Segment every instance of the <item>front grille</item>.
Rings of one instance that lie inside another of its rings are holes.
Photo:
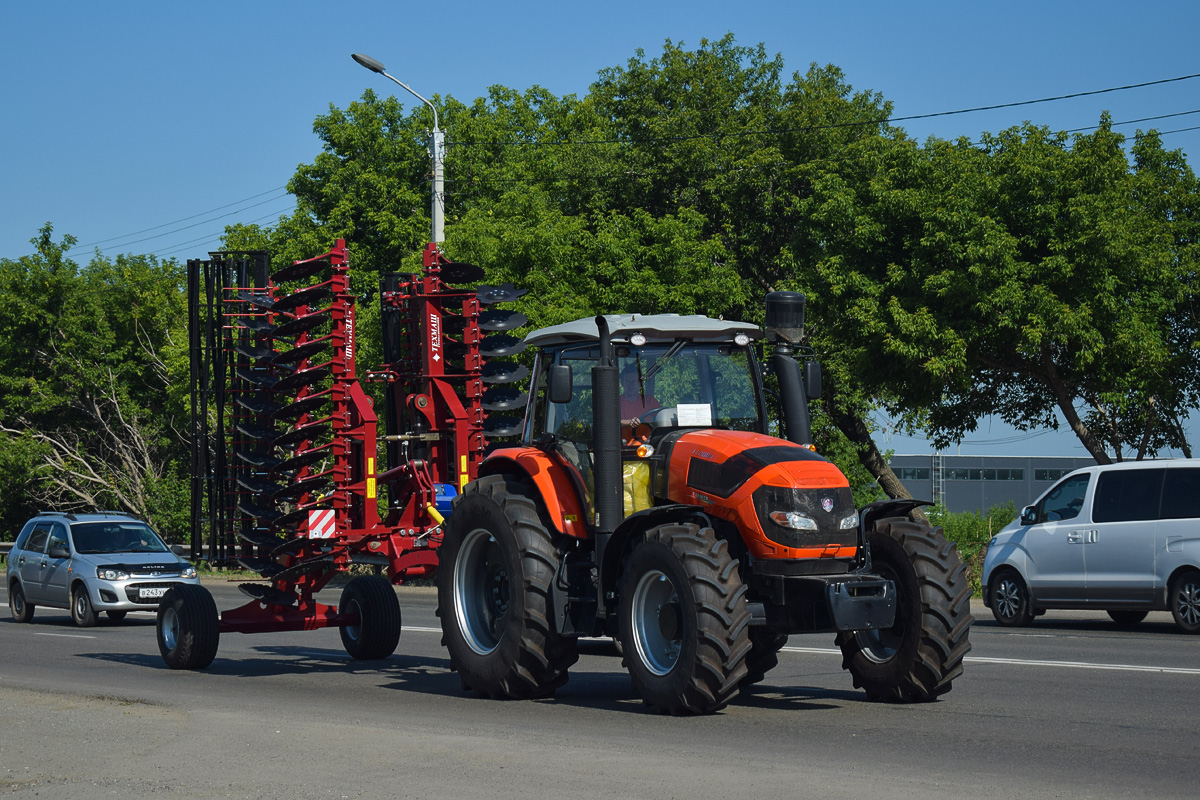
[[[847,487],[832,489],[804,489],[764,486],[754,492],[753,499],[756,514],[767,538],[778,544],[795,548],[813,548],[831,545],[857,546],[859,534],[858,528],[842,529],[838,528],[840,521],[855,512],[852,491]],[[817,531],[804,531],[783,527],[771,520],[769,514],[775,511],[796,511],[807,515],[816,521]]]
[[[158,605],[161,600],[161,596],[145,598],[141,596],[141,589],[160,589],[167,590],[176,585],[176,582],[145,582],[127,585],[125,588],[125,592],[129,601],[134,603],[150,605]]]

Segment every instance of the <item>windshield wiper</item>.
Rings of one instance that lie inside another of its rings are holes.
[[[662,369],[666,362],[678,353],[688,341],[682,339],[677,341],[660,357],[656,361],[642,377],[642,381],[648,381],[658,373]],[[640,353],[639,355],[639,374],[640,372]]]

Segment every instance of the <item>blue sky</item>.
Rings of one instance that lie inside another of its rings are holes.
[[[266,2],[7,2],[0,3],[0,105],[6,112],[1,128],[0,257],[20,257],[45,221],[78,239],[77,261],[86,261],[95,249],[197,259],[216,247],[224,224],[237,221],[269,223],[292,207],[283,189],[298,164],[310,162],[321,148],[311,123],[332,104],[343,108],[369,87],[382,94],[399,88],[353,63],[351,52],[369,53],[420,93],[472,100],[496,83],[520,89],[538,84],[558,94],[584,94],[600,69],[625,63],[639,47],[654,56],[667,38],[689,46],[732,32],[743,46],[763,43],[770,54],[781,53],[790,74],[814,62],[842,67],[852,87],[882,92],[901,117],[1078,93],[1200,73],[1194,40],[1200,25],[1200,3],[1190,2],[864,2],[604,2]],[[1062,131],[1094,126],[1105,109],[1116,122],[1200,110],[1200,78],[1056,102],[903,123],[913,136],[973,137],[1030,120]],[[1084,455],[1070,435],[1017,436],[1006,426],[988,421],[962,445],[961,453]],[[1200,125],[1199,113],[1117,127],[1130,135],[1138,127],[1172,131]],[[1200,156],[1200,129],[1164,135],[1167,146]],[[927,452],[926,441],[882,437],[882,444],[899,452]]]

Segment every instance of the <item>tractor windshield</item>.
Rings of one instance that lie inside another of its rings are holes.
[[[652,427],[711,427],[761,431],[759,392],[749,348],[723,344],[699,344],[682,341],[650,344],[637,348],[618,346],[618,366],[621,377],[621,419],[625,422],[644,423]],[[558,438],[588,444],[592,438],[592,399],[591,370],[599,356],[598,346],[580,346],[560,349],[556,361],[571,366],[573,387],[570,403],[548,403],[540,431],[555,434]]]

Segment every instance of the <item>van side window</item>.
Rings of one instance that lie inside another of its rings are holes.
[[[1070,477],[1052,489],[1043,499],[1038,510],[1037,518],[1039,522],[1052,521],[1071,519],[1077,516],[1081,511],[1090,475],[1085,473]]]
[[[1166,519],[1195,518],[1200,516],[1200,469],[1172,469],[1167,471],[1163,489],[1161,518]]]
[[[1114,522],[1157,520],[1165,468],[1112,471],[1101,473],[1098,479],[1092,517],[1093,522]]]

